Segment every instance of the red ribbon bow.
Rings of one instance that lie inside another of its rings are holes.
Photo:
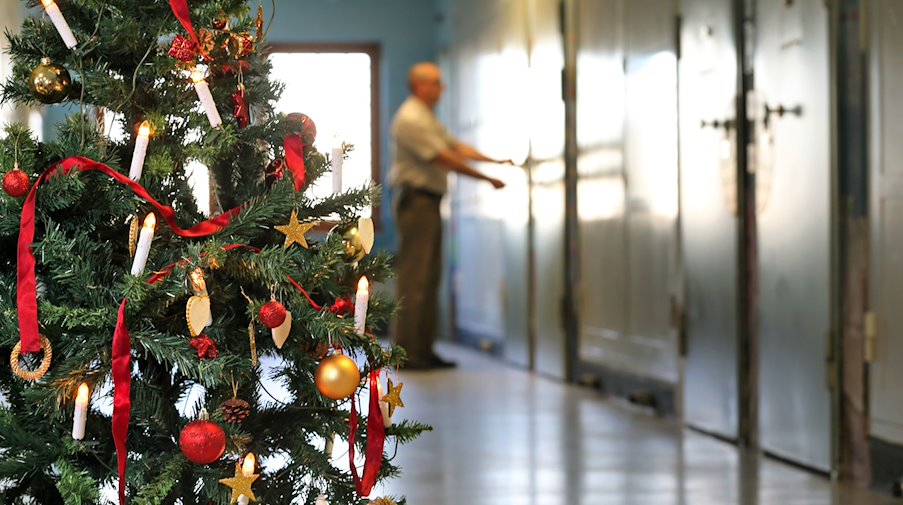
[[[170,5],[173,12],[176,17],[180,22],[196,45],[198,50],[205,60],[211,60],[204,50],[194,29],[190,16],[190,11],[188,5],[187,0],[170,0]]]

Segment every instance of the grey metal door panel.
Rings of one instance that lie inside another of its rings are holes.
[[[676,289],[677,145],[676,66],[674,44],[675,2],[655,0],[612,1],[579,1],[578,100],[578,217],[580,228],[582,287],[580,295],[580,320],[578,356],[583,361],[640,377],[672,383],[678,382],[676,334],[670,321],[671,298]]]
[[[535,352],[535,371],[562,379],[567,373],[566,333],[562,315],[564,295],[565,253],[565,225],[564,160],[564,105],[561,99],[561,70],[564,66],[563,42],[559,28],[559,4],[557,0],[531,0],[528,4],[528,21],[531,37],[530,69],[527,87],[532,117],[530,122],[531,156],[534,160],[532,167],[532,215],[534,230],[532,246],[534,252],[535,270],[534,312],[536,337]]]
[[[768,452],[816,469],[830,471],[832,464],[832,413],[827,362],[831,324],[831,204],[832,186],[829,24],[827,8],[822,0],[799,0],[792,2],[769,0],[758,2],[754,68],[756,79],[758,132],[756,157],[758,214],[760,383],[759,412],[760,445]]]
[[[738,278],[737,164],[735,131],[721,126],[722,121],[736,119],[734,103],[737,92],[737,49],[731,2],[712,0],[682,0],[680,83],[681,199],[681,238],[685,285],[686,355],[684,378],[684,416],[687,424],[733,439],[738,437],[739,417],[738,370]]]
[[[878,317],[878,331],[873,362],[870,369],[870,415],[872,435],[899,444],[903,443],[903,394],[900,387],[903,381],[903,312],[900,308],[903,282],[903,141],[903,57],[903,4],[896,0],[878,0],[870,3],[871,33],[870,63],[871,99],[869,113],[871,117],[871,163],[872,199],[871,212],[872,234],[872,271],[871,275],[872,305]]]
[[[454,222],[454,259],[455,326],[461,336],[479,339],[480,343],[503,347],[506,359],[523,366],[529,366],[529,280],[528,261],[529,189],[526,172],[496,165],[481,165],[480,170],[503,179],[509,186],[502,191],[495,191],[484,182],[459,178],[451,203]],[[520,98],[509,90],[516,89],[527,79],[529,67],[526,8],[521,2],[501,3],[470,1],[455,4],[451,15],[456,41],[452,49],[454,107],[450,113],[455,119],[455,130],[463,140],[494,156],[509,158],[522,162],[528,157],[530,143],[529,132],[525,126],[530,118]]]
[[[628,335],[628,251],[625,210],[626,196],[624,153],[625,78],[624,65],[624,8],[621,0],[581,0],[578,5],[580,15],[577,84],[577,137],[580,154],[578,158],[578,217],[580,236],[581,271],[584,280],[579,298],[580,322],[578,348],[578,359],[590,363],[618,363],[622,361],[614,354],[623,354],[623,350],[616,351]]]

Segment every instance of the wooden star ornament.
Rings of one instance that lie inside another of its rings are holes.
[[[389,391],[380,399],[388,404],[389,414],[390,418],[394,413],[395,407],[405,407],[400,395],[404,384],[399,382],[397,386],[393,385],[392,378],[387,378]]]
[[[251,488],[251,484],[261,475],[253,474],[245,476],[242,470],[242,464],[236,463],[235,477],[221,479],[219,482],[232,489],[232,495],[230,503],[236,503],[241,495],[248,497],[252,501],[256,502],[256,498]]]
[[[303,248],[308,248],[308,244],[304,235],[313,228],[317,223],[301,223],[298,221],[296,211],[292,211],[289,223],[285,225],[280,225],[274,226],[278,231],[286,235],[284,246],[286,249],[294,243],[299,243]]]

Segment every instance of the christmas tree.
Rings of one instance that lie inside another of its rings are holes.
[[[392,444],[408,442],[428,427],[409,421],[391,424],[390,413],[401,404],[400,384],[384,389],[381,380],[404,359],[403,349],[382,347],[372,335],[390,318],[395,303],[366,288],[390,275],[390,257],[369,251],[373,234],[358,214],[378,196],[377,188],[365,187],[315,199],[304,188],[330,170],[330,160],[315,149],[315,122],[302,114],[279,115],[272,107],[282,87],[268,79],[263,13],[238,0],[157,1],[111,0],[42,0],[17,35],[6,34],[14,72],[2,88],[2,101],[28,105],[62,102],[73,109],[51,142],[36,142],[36,135],[21,124],[5,125],[0,140],[0,170],[4,191],[0,204],[0,348],[13,349],[9,367],[0,367],[0,499],[3,503],[72,504],[123,502],[142,504],[304,503],[361,504],[376,481],[399,474],[390,457]],[[214,209],[209,217],[196,206],[185,170],[192,160],[209,167]],[[333,437],[349,442],[349,460],[330,457]],[[109,136],[108,124],[118,124],[126,133],[120,140]],[[338,223],[329,235],[316,231],[332,220]]]

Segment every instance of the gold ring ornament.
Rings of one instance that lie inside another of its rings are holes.
[[[12,350],[10,357],[10,365],[12,370],[15,375],[24,380],[33,382],[37,381],[46,374],[50,367],[52,356],[52,347],[50,342],[45,336],[40,335],[40,346],[44,353],[40,366],[35,371],[28,371],[22,368],[20,363],[21,347],[21,342],[17,343]]]

